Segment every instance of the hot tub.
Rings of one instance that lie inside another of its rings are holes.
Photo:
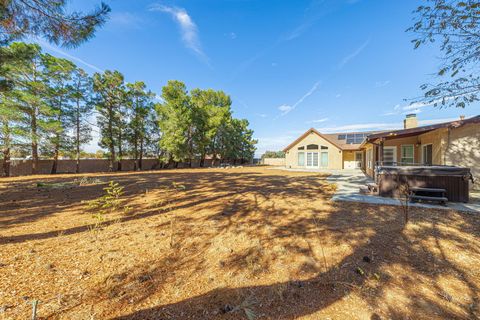
[[[376,166],[375,175],[379,190],[379,195],[386,197],[399,197],[398,190],[399,185],[406,183],[411,187],[434,188],[445,189],[448,200],[454,202],[469,202],[469,181],[474,181],[469,168],[458,167],[454,166]]]

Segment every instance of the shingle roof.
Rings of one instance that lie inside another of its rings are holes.
[[[375,133],[379,131],[369,132],[359,132],[337,133],[323,134],[313,128],[311,128],[308,130],[285,148],[282,150],[285,152],[292,148],[295,145],[302,140],[309,134],[313,132],[342,150],[356,150],[360,149],[360,144],[347,144],[345,140],[339,140],[337,136],[342,135],[360,133],[362,134]]]
[[[286,147],[283,151],[286,152],[312,132],[313,132],[342,150],[360,150],[365,143],[381,138],[391,139],[400,137],[411,136],[431,131],[439,128],[458,127],[471,123],[480,123],[480,115],[467,119],[463,119],[437,124],[407,129],[396,130],[378,131],[356,132],[322,134],[314,128],[311,128],[298,138]],[[354,134],[356,133],[361,134],[369,134],[367,138],[361,144],[347,144],[345,140],[338,140],[338,135]]]
[[[375,133],[368,136],[364,143],[372,141],[381,138],[391,139],[396,138],[403,137],[412,136],[442,128],[455,127],[453,128],[462,126],[466,124],[475,123],[480,123],[480,115],[471,118],[465,119],[460,119],[448,122],[441,123],[432,125],[423,126],[407,129],[384,131],[379,133]]]

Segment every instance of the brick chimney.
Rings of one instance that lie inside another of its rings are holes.
[[[405,119],[404,120],[404,129],[416,128],[418,125],[418,121],[416,115],[417,114],[407,114]]]

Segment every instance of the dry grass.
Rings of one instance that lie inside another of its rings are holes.
[[[347,203],[333,203],[329,199],[335,189],[319,174],[275,171],[261,168],[201,169],[93,175],[83,175],[95,183],[69,183],[83,176],[67,175],[12,178],[0,180],[0,319],[27,319],[31,311],[31,300],[39,299],[38,314],[40,319],[368,319],[442,319],[447,318],[470,319],[479,317],[480,281],[480,224],[478,216],[443,210],[412,209],[409,224],[405,226],[400,208]],[[108,181],[115,181],[125,188],[118,211],[105,214],[105,221],[99,225],[87,208],[88,201],[101,197]],[[56,188],[37,187],[39,182],[51,186]]]

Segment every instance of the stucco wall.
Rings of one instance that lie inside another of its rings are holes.
[[[261,164],[265,165],[278,166],[285,166],[285,158],[263,158],[261,162]]]
[[[466,167],[470,168],[473,175],[476,179],[477,183],[471,186],[476,190],[480,190],[480,124],[470,124],[457,128],[451,129],[449,139],[447,134],[447,139],[445,155],[445,165],[453,165]]]
[[[442,128],[420,135],[419,138],[419,142],[423,145],[432,144],[432,164],[437,165],[445,165],[445,152],[447,147],[448,133],[448,128]]]
[[[342,156],[342,151],[337,147],[328,141],[324,139],[317,134],[312,132],[303,139],[293,146],[286,153],[285,162],[286,168],[305,168],[298,166],[298,152],[305,152],[308,150],[298,150],[298,147],[305,146],[305,147],[310,144],[316,144],[320,146],[324,146],[328,147],[328,161],[328,165],[327,169],[342,169],[343,165]],[[327,150],[317,150],[320,151],[327,151]]]

